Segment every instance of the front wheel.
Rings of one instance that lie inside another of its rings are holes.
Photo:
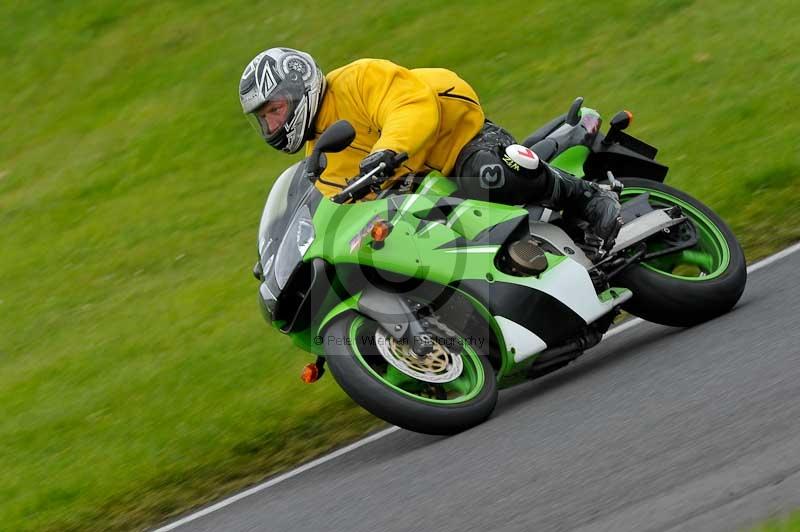
[[[485,356],[478,355],[464,339],[436,335],[433,353],[421,360],[416,358],[405,343],[396,341],[373,320],[354,312],[347,312],[333,321],[323,333],[328,342],[325,352],[327,363],[336,381],[355,402],[373,414],[395,425],[417,432],[440,435],[457,433],[483,422],[494,410],[498,394],[494,371]]]
[[[649,202],[652,208],[679,206],[696,234],[697,242],[690,248],[644,262],[628,268],[614,279],[614,284],[628,288],[635,294],[622,308],[627,311],[646,320],[665,325],[687,327],[707,321],[731,310],[740,298],[745,288],[747,274],[744,254],[734,234],[721,218],[699,201],[679,190],[659,182],[637,178],[621,178],[625,187],[621,195],[622,203],[642,194],[649,194]],[[647,241],[647,253],[657,252],[664,247],[656,236]]]

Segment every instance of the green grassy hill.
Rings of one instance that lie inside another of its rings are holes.
[[[632,133],[661,148],[659,159],[672,167],[668,181],[702,199],[730,221],[751,260],[800,238],[800,121],[797,117],[800,60],[795,1],[768,2],[696,0],[507,2],[502,9],[483,2],[355,3],[169,2],[48,2],[32,0],[0,5],[0,467],[0,530],[103,530],[142,527],[299,462],[379,425],[378,421],[354,406],[329,377],[314,386],[303,385],[297,375],[308,359],[262,321],[256,305],[256,283],[251,276],[258,218],[273,178],[295,159],[267,149],[241,116],[236,87],[244,64],[262,49],[280,44],[310,51],[327,71],[360,57],[384,57],[409,67],[449,66],[476,87],[489,116],[521,137],[565,108],[577,94],[607,117],[624,107],[636,113]]]

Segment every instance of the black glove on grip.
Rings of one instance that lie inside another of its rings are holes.
[[[386,166],[379,172],[375,175],[381,177],[385,177],[393,175],[396,165],[395,157],[396,153],[393,151],[388,149],[375,152],[370,154],[361,161],[359,167],[360,176],[366,175],[380,165],[380,163],[385,163]]]

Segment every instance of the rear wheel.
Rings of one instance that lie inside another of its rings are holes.
[[[478,355],[464,339],[448,337],[437,332],[433,353],[421,360],[416,358],[405,343],[396,341],[374,321],[354,312],[348,312],[333,321],[324,332],[324,338],[334,339],[326,349],[326,360],[334,378],[352,399],[373,414],[391,423],[413,431],[431,434],[454,434],[483,422],[493,412],[497,399],[497,386],[494,372],[486,357]]]
[[[622,308],[627,311],[649,321],[672,326],[691,326],[714,318],[730,310],[740,298],[744,290],[747,276],[745,257],[736,237],[724,221],[710,209],[684,192],[659,182],[637,178],[622,178],[625,187],[620,197],[623,203],[643,194],[649,194],[649,204],[654,208],[679,206],[691,225],[675,226],[672,230],[694,232],[697,240],[692,247],[643,262],[627,269],[614,279],[614,284],[631,289],[634,295]],[[647,240],[647,253],[657,252],[668,247],[664,240],[656,237]]]

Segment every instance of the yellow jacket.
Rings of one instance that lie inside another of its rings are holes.
[[[372,59],[361,59],[333,71],[326,76],[327,88],[319,109],[315,126],[315,139],[330,125],[340,119],[347,119],[355,127],[356,135],[354,142],[342,152],[327,154],[328,164],[322,176],[324,180],[344,185],[345,179],[358,175],[360,161],[371,152],[385,149],[409,153],[409,158],[397,174],[437,170],[449,176],[461,148],[478,133],[484,122],[484,114],[474,90],[454,73],[446,69],[430,68],[409,70],[386,60]],[[317,187],[328,197],[341,190],[317,181]],[[309,140],[306,145],[306,153],[310,154],[316,140]]]

